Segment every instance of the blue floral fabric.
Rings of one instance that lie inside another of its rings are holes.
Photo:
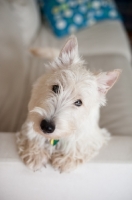
[[[44,14],[48,20],[51,26],[54,33],[59,37],[74,33],[76,31],[85,27],[88,27],[97,23],[100,21],[107,20],[119,20],[120,16],[113,1],[109,0],[40,0],[42,14]]]

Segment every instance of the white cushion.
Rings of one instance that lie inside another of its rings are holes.
[[[3,0],[0,3],[0,111],[0,130],[8,131],[10,130],[14,130],[14,128],[16,128],[18,122],[17,121],[18,117],[21,112],[21,107],[23,100],[23,81],[25,77],[25,69],[27,69],[24,64],[25,51],[23,51],[23,42],[21,32],[17,24],[17,19],[14,15],[13,11],[10,6],[10,5],[7,1]]]
[[[19,0],[21,1],[14,0],[10,0],[6,1],[2,0],[0,2],[0,111],[0,130],[3,131],[10,131],[10,130],[14,131],[20,129],[21,125],[25,119],[26,113],[22,111],[23,107],[27,107],[29,97],[31,89],[30,81],[28,84],[29,71],[30,67],[28,62],[28,58],[29,54],[27,49],[27,45],[34,39],[36,33],[39,27],[39,16],[37,13],[37,9],[35,1],[29,0]],[[25,95],[25,87],[29,89],[29,93]],[[25,106],[22,106],[24,102]],[[21,27],[19,26],[24,25]]]
[[[121,69],[122,73],[117,82],[109,92],[108,91],[107,98],[107,104],[106,106],[101,108],[101,114],[100,123],[101,127],[105,127],[112,133],[110,134],[119,135],[132,135],[132,70],[131,65],[130,65],[125,57],[117,55],[95,55],[93,56],[85,57],[85,60],[89,63],[88,67],[94,71],[99,70],[106,71],[110,71],[116,69]]]
[[[38,3],[34,0],[9,0],[10,3],[11,1],[11,8],[17,20],[16,20],[19,27],[20,28],[24,44],[27,45],[31,44],[31,43],[35,38],[37,34],[40,27],[40,15],[39,10],[37,4]]]
[[[83,55],[97,55],[114,54],[121,55],[125,57],[130,61],[131,61],[131,54],[129,42],[126,33],[122,24],[121,21],[104,21],[83,30],[78,31],[75,35],[77,36],[79,45],[79,52]],[[34,44],[34,46],[51,47],[55,47],[60,49],[65,42],[67,38],[56,38],[51,31],[50,28],[45,25],[45,26],[42,27]]]

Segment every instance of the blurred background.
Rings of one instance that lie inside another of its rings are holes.
[[[36,79],[45,72],[44,63],[48,61],[52,58],[52,52],[45,50],[45,53],[51,56],[44,59],[33,56],[30,52],[30,48],[55,48],[59,51],[65,42],[69,35],[74,34],[77,36],[79,44],[79,52],[84,58],[88,64],[88,68],[92,70],[98,70],[100,69],[106,71],[116,68],[124,68],[126,66],[125,70],[129,70],[126,72],[130,77],[131,72],[127,72],[131,69],[131,46],[130,42],[132,37],[132,5],[131,1],[125,0],[118,0],[114,1],[110,0],[0,0],[0,131],[18,131],[28,115],[28,103],[30,98],[32,86]],[[127,76],[127,82],[125,72],[117,85],[119,101],[123,103],[117,106],[117,100],[114,96],[116,90],[116,86],[108,95],[108,107],[101,109],[102,115],[100,124],[107,127],[115,134],[123,133],[124,129],[119,128],[119,119],[122,120],[122,127],[129,127],[131,117],[131,109],[128,108],[131,100],[128,88],[130,88],[130,81]],[[120,105],[125,109],[120,109],[121,114],[118,112]],[[112,120],[113,115],[112,110],[117,110]],[[129,95],[129,98],[124,97]],[[120,87],[122,87],[122,93],[120,88]],[[107,114],[109,111],[109,117]]]
[[[125,26],[130,39],[132,45],[132,1],[130,0],[115,0],[115,1],[117,5],[117,7],[122,16],[123,22]]]

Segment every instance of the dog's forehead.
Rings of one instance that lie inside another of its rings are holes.
[[[73,68],[63,69],[54,71],[50,77],[50,78],[49,82],[52,83],[50,84],[55,83],[55,85],[58,81],[61,85],[63,85],[67,86],[72,84],[73,85],[78,85],[78,86],[82,84],[83,85],[87,84],[85,85],[91,84],[91,82],[95,81],[95,79],[93,75],[89,71],[82,67],[83,68],[79,67],[73,67],[75,68],[71,67]]]

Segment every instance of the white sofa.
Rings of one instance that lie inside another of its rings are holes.
[[[80,54],[82,54],[88,63],[88,67],[95,70],[97,69],[108,70],[119,68],[123,69],[122,75],[118,82],[108,94],[108,105],[101,109],[101,116],[100,125],[108,128],[112,134],[112,138],[108,145],[102,148],[100,154],[89,163],[79,168],[73,172],[60,174],[59,172],[53,170],[50,165],[40,171],[34,172],[30,171],[22,162],[18,156],[15,140],[15,132],[19,130],[26,116],[28,100],[29,100],[32,83],[44,72],[44,68],[43,61],[31,56],[28,51],[30,47],[37,46],[48,46],[60,48],[66,39],[57,39],[51,32],[47,25],[42,25],[36,3],[32,0],[1,0],[0,5],[0,97],[0,174],[0,200],[60,200],[64,199],[69,200],[121,200],[132,200],[132,80],[131,57],[129,42],[121,22],[116,21],[110,22],[108,21],[100,23],[88,29],[82,30],[76,34],[79,44]]]

